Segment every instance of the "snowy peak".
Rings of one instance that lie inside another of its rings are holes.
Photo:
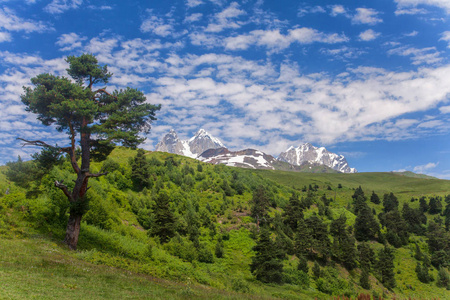
[[[225,147],[222,142],[208,133],[203,129],[200,129],[188,142],[189,147],[192,153],[194,153],[198,155],[209,149],[225,148],[223,147]]]
[[[275,169],[274,164],[276,160],[273,156],[269,155],[257,150],[251,149],[247,149],[239,151],[230,151],[225,148],[221,148],[217,149],[210,149],[201,154],[198,159],[204,162],[215,164],[224,164],[228,166],[256,169]]]
[[[337,171],[344,173],[353,173],[357,172],[355,168],[350,168],[344,156],[333,153],[328,151],[323,147],[316,147],[309,143],[305,143],[296,148],[292,147],[283,152],[279,155],[278,160],[286,162],[290,164],[299,166],[305,163],[316,165],[324,165],[329,167]]]
[[[193,158],[197,158],[198,155],[209,149],[215,149],[225,147],[222,142],[208,133],[204,129],[200,129],[191,139],[187,140],[180,140],[177,135],[173,129],[156,145],[155,151],[167,152],[187,156]]]

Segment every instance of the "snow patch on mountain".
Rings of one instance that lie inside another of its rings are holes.
[[[299,166],[305,163],[315,164],[320,165],[324,165],[343,173],[355,173],[358,171],[354,168],[350,168],[344,156],[340,155],[330,152],[323,147],[316,147],[309,143],[305,143],[296,148],[292,146],[285,151],[280,154],[278,158],[279,160],[295,165]]]
[[[193,137],[188,140],[180,140],[177,135],[173,129],[156,145],[155,151],[165,152],[177,154],[193,158],[197,158],[200,154],[209,149],[214,149],[221,148],[225,147],[223,143],[218,139],[214,137],[207,132],[203,129],[200,129]]]

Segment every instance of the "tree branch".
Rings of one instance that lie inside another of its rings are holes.
[[[107,89],[102,88],[100,89],[99,89],[95,91],[94,90],[94,94],[96,94],[103,93],[109,95],[107,96],[111,96],[115,98],[116,98],[118,97],[114,96],[110,93],[105,90]]]
[[[102,170],[100,170],[100,172],[93,174],[94,173],[89,173],[85,176],[90,177],[100,177],[108,174],[108,172],[102,172]]]
[[[44,142],[39,140],[33,141],[26,140],[22,138],[18,138],[16,139],[21,140],[25,143],[22,144],[22,147],[31,145],[34,146],[43,147],[47,147],[61,150],[62,152],[62,148],[53,146],[48,144]]]
[[[60,180],[62,181],[55,181],[55,186],[61,189],[64,193],[70,200],[71,201],[73,201],[73,198],[69,191],[67,186],[63,184],[64,180]]]

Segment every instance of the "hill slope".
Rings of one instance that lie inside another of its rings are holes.
[[[383,194],[393,192],[398,198],[400,210],[405,202],[415,209],[419,207],[418,198],[423,197],[428,204],[450,191],[450,182],[445,180],[413,178],[391,173],[313,174],[266,170],[253,170],[206,164],[190,158],[159,152],[145,152],[147,167],[141,170],[135,168],[136,151],[116,148],[105,162],[92,164],[95,172],[102,167],[109,171],[108,175],[90,182],[88,213],[84,214],[78,252],[70,252],[57,242],[63,239],[68,207],[66,200],[52,184],[56,179],[70,183],[73,177],[68,161],[57,167],[25,189],[6,183],[5,175],[0,175],[0,245],[4,252],[0,256],[0,276],[8,282],[0,291],[14,299],[24,297],[27,291],[39,298],[60,298],[64,295],[90,295],[94,298],[140,298],[143,290],[149,288],[155,291],[154,298],[240,298],[244,297],[255,298],[329,299],[332,295],[382,294],[417,298],[446,297],[450,295],[446,288],[436,287],[436,282],[424,283],[418,280],[415,271],[417,261],[414,257],[415,243],[434,261],[433,253],[428,249],[427,236],[423,234],[409,234],[409,239],[394,250],[394,272],[397,286],[388,291],[374,265],[369,278],[372,289],[366,290],[359,285],[361,273],[359,260],[350,272],[345,269],[332,243],[336,239],[332,223],[344,215],[347,225],[354,226],[357,217],[352,196],[361,188],[368,198],[373,190],[383,199]],[[323,224],[329,244],[325,260],[313,252],[308,254],[308,273],[298,273],[299,258],[295,230],[289,229],[289,214],[300,210],[290,208],[294,194],[301,200],[301,219],[315,227],[313,221]],[[282,284],[266,284],[256,279],[250,267],[258,252],[254,248],[261,238],[256,224],[260,221],[268,224],[274,244],[287,252],[281,261],[283,267]],[[174,230],[167,243],[161,242],[157,227],[158,209],[157,202],[165,193],[168,197]],[[254,217],[255,206],[264,196],[267,200],[266,214],[262,221]],[[369,242],[376,256],[383,247],[380,236]],[[367,204],[378,216],[384,209],[382,203],[376,204],[366,200]],[[446,220],[439,214],[426,212],[427,227],[432,220]],[[315,278],[312,269],[316,261],[320,262],[323,278]],[[135,172],[148,172],[147,181],[136,182]],[[106,287],[93,289],[89,294],[89,281]],[[17,279],[22,276],[29,279],[22,287]],[[437,267],[431,266],[430,273],[437,279]],[[122,274],[136,274],[121,283]],[[380,234],[388,238],[385,227]],[[337,285],[323,285],[326,281]],[[115,286],[121,287],[122,291],[115,290]],[[354,247],[362,243],[357,241]]]

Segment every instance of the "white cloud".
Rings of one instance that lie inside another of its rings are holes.
[[[202,18],[203,14],[201,13],[195,13],[190,15],[185,18],[185,22],[186,22],[190,23],[199,21]]]
[[[0,43],[3,42],[8,42],[12,40],[10,33],[6,32],[0,32]]]
[[[86,7],[93,10],[111,10],[113,9],[112,6],[104,5],[100,6],[90,5]]]
[[[450,2],[447,0],[394,0],[397,4],[399,10],[407,8],[416,8],[419,6],[433,6],[438,7],[445,10],[449,15],[450,13]]]
[[[440,40],[448,42],[448,44],[447,48],[450,48],[450,31],[446,31],[442,33],[442,37],[438,40],[442,41]]]
[[[410,37],[414,37],[418,35],[418,31],[414,31],[416,30],[413,31],[409,33],[404,34],[405,36]]]
[[[64,51],[69,51],[73,50],[77,48],[81,48],[82,46],[82,42],[86,40],[88,38],[84,37],[80,37],[78,34],[74,33],[70,33],[66,34],[62,34],[58,39],[56,43],[57,46],[63,47],[59,50]]]
[[[433,168],[437,167],[438,163],[433,163],[431,162],[424,165],[415,166],[413,169],[413,172],[422,173],[426,172],[431,169],[435,169]]]
[[[401,47],[395,48],[388,51],[388,54],[392,55],[393,54],[403,56],[411,56],[412,64],[416,65],[425,64],[435,64],[440,62],[443,60],[439,53],[435,47],[430,47],[419,49],[412,47],[403,46]]]
[[[442,114],[446,114],[450,113],[450,106],[443,106],[439,108],[439,109]]]
[[[365,31],[360,33],[359,35],[359,39],[362,41],[371,41],[375,39],[379,36],[380,36],[380,33],[376,32],[371,29],[369,29]]]
[[[428,11],[424,9],[412,8],[405,8],[401,9],[397,9],[395,12],[395,15],[410,15],[427,14],[428,12]]]
[[[189,6],[187,7],[192,8],[200,5],[204,3],[203,2],[202,0],[187,0],[186,2],[186,6]]]
[[[337,33],[327,34],[319,31],[315,29],[302,27],[304,28],[289,29],[288,34],[284,35],[278,30],[257,30],[253,31],[248,34],[231,37],[225,39],[225,48],[232,50],[243,50],[248,48],[252,45],[263,46],[275,51],[284,49],[290,46],[291,44],[296,42],[300,44],[310,44],[315,42],[331,44],[345,42],[349,40],[345,35],[335,34]]]
[[[321,6],[312,6],[314,7],[309,6],[305,6],[298,9],[297,17],[302,17],[308,14],[317,13],[326,13],[326,10]]]
[[[147,19],[142,22],[140,29],[143,33],[151,32],[157,35],[164,37],[166,37],[170,35],[173,35],[175,30],[172,24],[168,23],[162,18],[155,15],[154,15],[152,10],[147,10],[150,15]]]
[[[346,9],[341,5],[333,5],[329,8],[331,8],[331,12],[330,15],[332,16],[336,16],[342,14],[346,14]]]
[[[79,8],[82,4],[84,0],[54,0],[44,8],[45,11],[51,14],[60,14],[66,11],[71,9],[75,9]]]
[[[19,17],[15,14],[15,12],[8,8],[4,7],[5,8],[0,8],[0,29],[4,29],[8,31],[23,31],[27,33],[36,32],[42,33],[46,31],[53,30],[53,28],[47,25],[42,22],[38,22],[31,20],[26,20]]]
[[[214,21],[209,24],[205,30],[207,32],[213,32],[215,33],[220,32],[226,29],[236,29],[241,27],[243,25],[239,22],[233,20],[247,13],[239,8],[239,4],[236,2],[232,2],[229,7],[220,12],[216,14],[211,18]]]
[[[355,24],[363,24],[374,25],[378,23],[383,22],[383,20],[377,17],[379,13],[379,12],[374,9],[368,8],[356,8],[356,13],[352,18],[352,22]]]

